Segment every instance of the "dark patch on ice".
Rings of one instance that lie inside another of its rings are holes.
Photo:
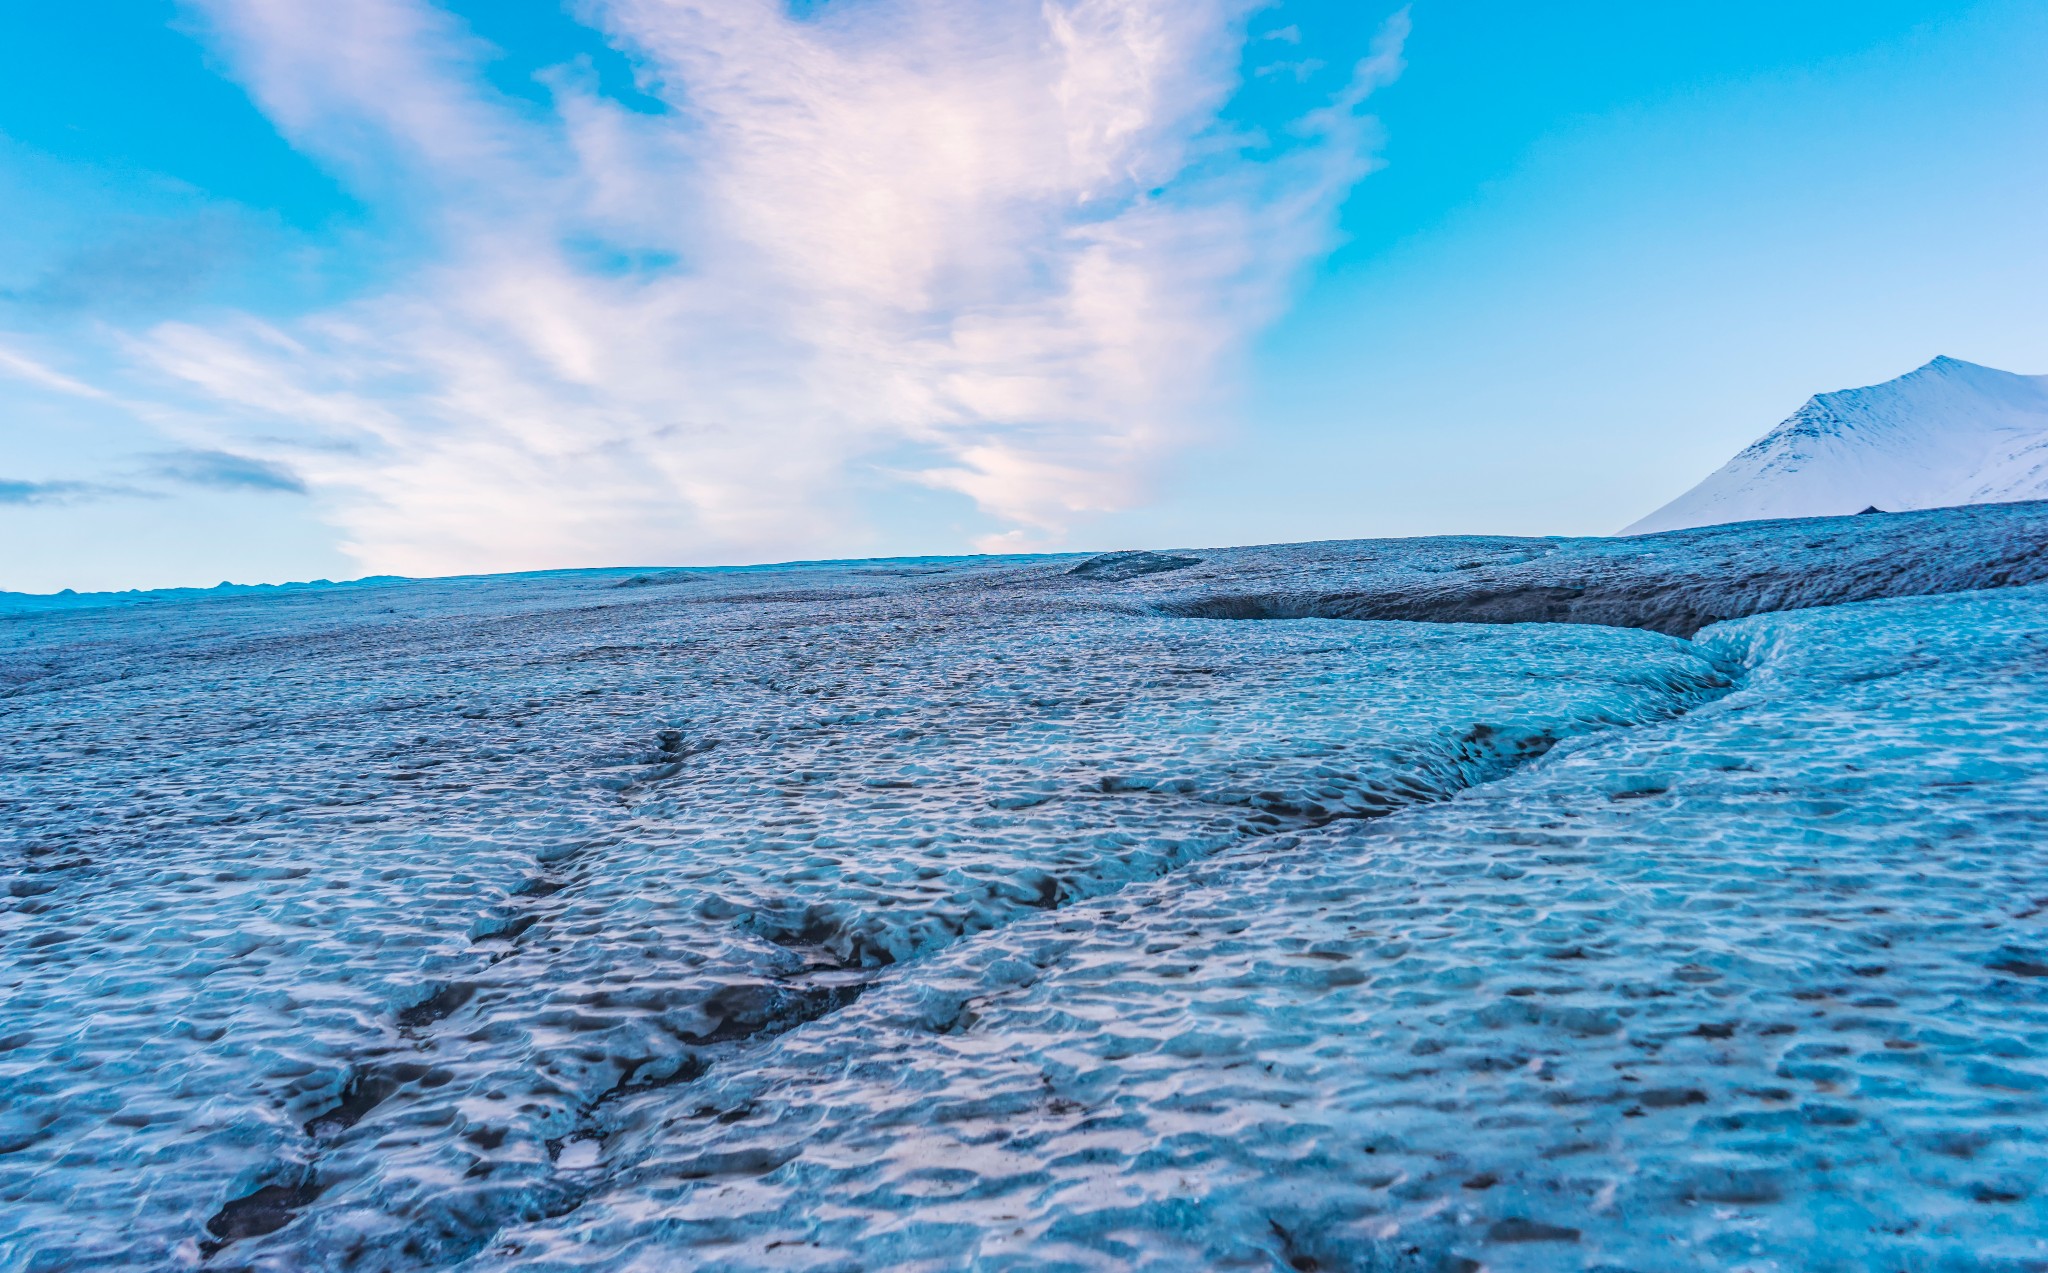
[[[929,1032],[941,1035],[961,1034],[972,1030],[981,1021],[981,1014],[976,1011],[971,1000],[952,1004],[942,1003],[928,1005],[919,1022]]]
[[[1066,571],[1069,576],[1112,582],[1184,569],[1201,563],[1202,558],[1177,556],[1146,551],[1121,551],[1094,556]]]
[[[1608,798],[1612,801],[1622,801],[1646,799],[1668,793],[1669,787],[1656,786],[1621,791],[1610,794]]]
[[[752,1039],[781,1033],[854,1003],[867,988],[866,981],[838,981],[814,983],[759,981],[748,980],[732,982],[711,993],[698,1008],[706,1026],[699,1030],[678,1029],[677,1036],[688,1045],[701,1046]]]
[[[715,749],[721,740],[709,737],[691,743],[681,729],[667,728],[656,732],[653,747],[636,747],[609,764],[616,767],[636,767],[638,772],[623,776],[601,777],[596,780],[598,785],[622,793],[641,784],[672,778],[682,771],[684,761]]]
[[[1315,1273],[1324,1267],[1320,1261],[1300,1249],[1293,1234],[1276,1221],[1269,1220],[1269,1226],[1279,1241],[1282,1255],[1289,1268],[1304,1273]]]
[[[334,1105],[306,1121],[303,1131],[310,1137],[323,1138],[336,1135],[352,1127],[373,1109],[399,1090],[403,1085],[424,1075],[429,1067],[418,1064],[400,1064],[384,1067],[366,1067],[352,1072]]]
[[[513,917],[496,917],[479,920],[475,926],[471,938],[472,944],[493,940],[515,940],[536,924],[540,917],[536,914],[529,913]]]
[[[2048,964],[2037,960],[2013,956],[2009,956],[1987,966],[1993,970],[2027,978],[2048,978]]]
[[[1577,1242],[1581,1236],[1578,1229],[1516,1217],[1496,1221],[1488,1230],[1487,1241],[1503,1243],[1548,1242]]]
[[[1638,1094],[1638,1099],[1642,1105],[1655,1109],[1675,1108],[1706,1103],[1708,1099],[1706,1093],[1696,1088],[1661,1088],[1646,1090]]]
[[[438,1022],[460,1009],[474,996],[477,988],[473,983],[457,982],[439,986],[426,998],[400,1011],[397,1015],[398,1025],[408,1028],[418,1028]]]
[[[1040,873],[1034,879],[1027,876],[1021,882],[1033,892],[1025,901],[1025,905],[1034,909],[1050,910],[1061,906],[1064,896],[1064,885],[1057,876]]]
[[[0,1156],[11,1154],[32,1147],[48,1138],[50,1134],[45,1128],[38,1127],[18,1130],[8,1130],[0,1129]]]
[[[270,1234],[290,1223],[298,1211],[311,1204],[322,1191],[317,1182],[308,1180],[299,1183],[268,1185],[228,1202],[206,1221],[205,1228],[214,1237],[200,1244],[203,1256],[209,1258],[227,1245],[240,1239]]]
[[[1479,723],[1471,727],[1459,740],[1461,756],[1469,760],[1503,759],[1512,767],[1538,758],[1548,753],[1561,739],[1549,730],[1517,730],[1505,731],[1488,723]]]
[[[635,763],[654,765],[668,764],[713,750],[719,745],[719,738],[704,738],[694,742],[689,742],[681,729],[668,728],[657,731],[655,738],[655,751],[635,758]]]
[[[1765,1172],[1734,1169],[1723,1172],[1708,1172],[1680,1192],[1680,1202],[1702,1201],[1742,1206],[1773,1204],[1782,1200],[1785,1191],[1775,1177]]]
[[[741,925],[750,932],[803,957],[808,968],[842,970],[883,967],[895,962],[894,955],[871,935],[861,931],[842,914],[829,907],[807,907],[794,915],[763,911],[749,914]]]
[[[758,1148],[751,1147],[734,1150],[699,1154],[686,1165],[676,1167],[672,1173],[675,1179],[687,1181],[728,1177],[757,1178],[778,1170],[799,1156],[801,1150],[796,1146]]]

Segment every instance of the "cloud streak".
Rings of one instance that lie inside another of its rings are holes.
[[[34,481],[0,479],[0,506],[68,505],[117,496],[143,494],[130,488],[98,483],[66,480]]]
[[[0,373],[43,389],[93,401],[111,401],[111,396],[96,387],[59,372],[44,363],[0,344]]]
[[[149,471],[152,476],[200,488],[230,491],[306,494],[309,490],[303,479],[289,467],[279,463],[221,451],[205,450],[184,450],[159,455]]]
[[[415,573],[778,556],[844,546],[860,491],[899,481],[964,494],[992,525],[985,548],[1054,545],[1078,517],[1135,503],[1161,459],[1215,423],[1214,401],[1244,340],[1283,306],[1292,277],[1331,245],[1336,204],[1371,164],[1364,96],[1399,70],[1400,17],[1338,98],[1281,138],[1233,134],[1218,118],[1235,87],[1249,5],[1230,0],[857,0],[801,20],[769,0],[592,0],[584,14],[634,60],[667,113],[637,113],[594,93],[568,68],[552,75],[553,112],[514,108],[485,89],[471,39],[445,14],[413,0],[309,6],[286,0],[205,0],[222,48],[259,103],[295,143],[428,225],[436,255],[384,291],[292,322],[164,323],[134,342],[134,353],[227,423],[210,445],[300,474],[338,509],[351,551],[370,569]]]

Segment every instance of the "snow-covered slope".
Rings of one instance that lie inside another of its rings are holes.
[[[1748,520],[1852,514],[1871,507],[1893,511],[2048,498],[2048,376],[2019,375],[1940,356],[1913,372],[1882,384],[1820,395],[1685,494],[1625,529],[1624,534],[1636,534]]]

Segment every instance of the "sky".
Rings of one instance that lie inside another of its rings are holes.
[[[1815,393],[1893,378],[1941,353],[2029,374],[2048,367],[2048,8],[2031,0],[1811,3],[1443,0],[689,0],[101,0],[90,7],[0,0],[0,590],[55,591],[609,566],[1222,544],[1443,533],[1608,534],[1675,496]]]

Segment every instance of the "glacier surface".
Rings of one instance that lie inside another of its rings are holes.
[[[2018,505],[1729,528],[1631,541],[1435,539],[1051,559],[940,559],[723,571],[585,572],[26,609],[0,622],[0,842],[9,877],[0,923],[0,1264],[10,1268],[655,1269],[675,1268],[2014,1269],[2048,1267],[2048,838],[2047,507]]]
[[[1795,413],[1686,493],[1625,529],[1625,535],[1748,520],[1853,514],[1869,508],[1895,512],[1980,503],[2048,499],[2048,376],[2019,375],[1942,356],[1908,374],[1878,385],[1817,395]]]

